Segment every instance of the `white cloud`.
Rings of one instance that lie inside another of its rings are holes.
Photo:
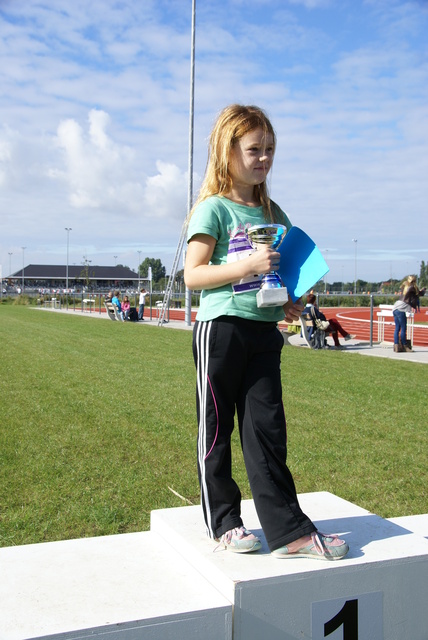
[[[62,121],[58,126],[56,142],[63,155],[63,168],[50,168],[49,177],[63,181],[69,191],[69,200],[72,206],[81,209],[89,208],[120,213],[138,214],[143,219],[161,219],[170,218],[183,220],[186,214],[187,200],[187,173],[181,171],[177,165],[159,160],[156,161],[156,174],[144,178],[138,170],[136,153],[131,148],[114,142],[108,134],[108,129],[111,120],[108,114],[102,111],[91,110],[88,116],[88,128],[87,132],[74,120]]]
[[[57,144],[64,157],[64,169],[51,169],[49,173],[51,177],[63,180],[67,185],[71,204],[78,208],[94,208],[112,211],[116,209],[137,212],[141,210],[142,194],[142,185],[136,178],[135,153],[130,147],[117,144],[108,136],[107,129],[110,122],[109,115],[103,111],[91,110],[88,117],[89,126],[87,135],[78,123],[71,119],[60,122],[57,132]]]
[[[332,2],[331,0],[288,0],[289,3],[293,5],[301,5],[308,9],[320,9],[325,8],[331,6]]]
[[[145,204],[151,216],[163,219],[172,217],[184,220],[186,215],[187,198],[186,200],[188,181],[187,174],[184,173],[175,165],[159,161],[156,164],[158,174],[147,178],[144,199]]]
[[[8,172],[12,158],[11,146],[9,141],[5,139],[0,139],[0,188],[6,186]]]

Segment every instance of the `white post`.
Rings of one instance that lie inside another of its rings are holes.
[[[357,277],[357,244],[358,240],[356,239],[352,239],[352,243],[353,241],[355,244],[355,255],[354,274],[354,295],[356,295]]]
[[[24,280],[25,262],[24,258],[25,252],[26,247],[22,247],[23,255],[23,260],[22,277],[22,296],[24,293],[25,287]]]
[[[66,289],[68,295],[68,291],[69,285],[68,283],[69,279],[69,232],[73,229],[69,228],[65,228],[65,229],[67,233],[67,248],[66,269]],[[68,306],[68,302],[67,303],[67,308]],[[68,297],[67,300],[68,301]]]
[[[141,255],[141,250],[138,250],[137,252],[139,256],[138,269],[138,294],[140,294],[140,273]]]

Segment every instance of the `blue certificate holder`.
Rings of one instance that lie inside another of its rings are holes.
[[[294,302],[314,286],[329,270],[329,268],[316,244],[313,241],[304,231],[297,227],[293,226],[288,232],[277,251],[281,254],[280,265],[276,271],[287,288],[289,295]]]

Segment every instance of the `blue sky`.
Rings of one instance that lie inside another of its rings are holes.
[[[194,156],[194,186],[195,194],[205,169],[209,131],[218,111],[231,102],[256,104],[267,110],[277,132],[278,146],[270,183],[271,194],[293,221],[315,239],[330,267],[327,281],[354,281],[357,248],[357,277],[367,280],[383,280],[417,272],[421,260],[428,261],[427,216],[428,196],[428,2],[422,0],[196,0],[196,58]],[[3,277],[29,263],[66,263],[66,227],[70,227],[70,264],[81,264],[85,255],[93,264],[108,265],[117,262],[136,268],[139,256],[158,258],[170,270],[187,210],[191,0],[121,0],[54,0],[0,0],[0,259]]]

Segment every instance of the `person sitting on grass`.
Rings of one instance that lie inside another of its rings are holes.
[[[338,337],[339,332],[345,340],[348,341],[355,338],[356,336],[347,332],[342,326],[336,318],[329,319],[316,307],[316,296],[313,294],[307,294],[307,304],[301,315],[308,315],[315,323],[315,319],[329,322],[329,328],[325,331],[333,338],[335,350],[343,348]]]

